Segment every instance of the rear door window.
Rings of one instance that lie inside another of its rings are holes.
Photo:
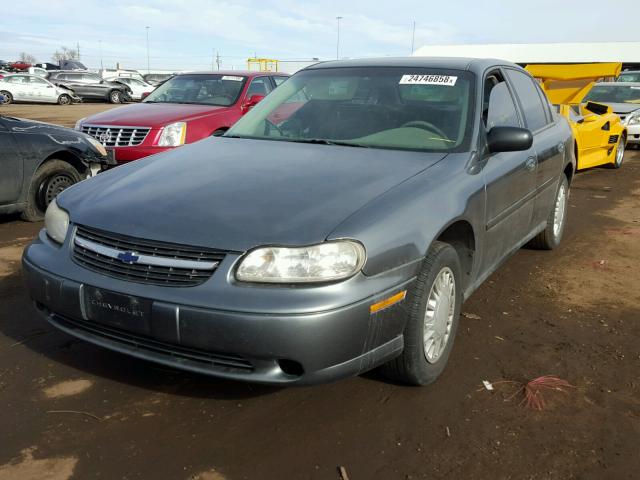
[[[549,122],[547,108],[543,103],[538,91],[539,89],[531,77],[524,73],[513,69],[506,69],[507,75],[514,87],[524,114],[526,126],[532,131],[538,130],[546,126]]]

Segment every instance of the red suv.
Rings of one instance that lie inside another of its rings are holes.
[[[288,74],[272,72],[217,71],[215,72],[189,73],[176,75],[161,85],[145,98],[143,102],[117,108],[84,118],[78,121],[75,128],[92,136],[106,147],[114,151],[115,158],[118,163],[124,163],[161,152],[187,143],[191,143],[213,135],[220,135],[233,125],[239,118],[277,86],[288,78]]]

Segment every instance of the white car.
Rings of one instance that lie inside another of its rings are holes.
[[[9,104],[15,102],[57,103],[61,105],[68,105],[72,103],[82,101],[73,92],[65,88],[54,85],[45,79],[35,75],[21,74],[10,74],[0,78],[0,92],[5,98],[4,104]]]
[[[142,100],[144,94],[148,94],[152,92],[156,87],[135,78],[125,77],[112,77],[104,79],[107,81],[122,83],[130,87],[132,92],[131,96],[132,100]]]

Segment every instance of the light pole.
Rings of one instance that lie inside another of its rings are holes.
[[[340,16],[336,16],[337,24],[337,37],[336,54],[336,58],[338,61],[339,57],[340,35],[340,20],[344,17]]]
[[[147,73],[150,73],[150,69],[149,52],[149,26],[146,26],[146,39],[147,59]]]
[[[101,70],[104,70],[103,63],[102,45],[102,41],[100,39],[99,42],[100,58],[101,66]]]
[[[411,53],[412,55],[414,51],[415,33],[416,23],[417,22],[413,21],[413,29],[412,36],[411,49]]]

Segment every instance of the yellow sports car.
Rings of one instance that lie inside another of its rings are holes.
[[[581,103],[584,97],[599,78],[618,77],[621,69],[621,63],[602,63],[600,64],[555,64],[551,65],[537,64],[528,65],[526,69],[533,76],[540,81],[540,85],[549,99],[557,108],[560,114],[567,118],[574,134],[577,169],[583,169],[601,165],[608,165],[618,169],[622,164],[627,136],[626,127],[608,105],[594,102]]]

